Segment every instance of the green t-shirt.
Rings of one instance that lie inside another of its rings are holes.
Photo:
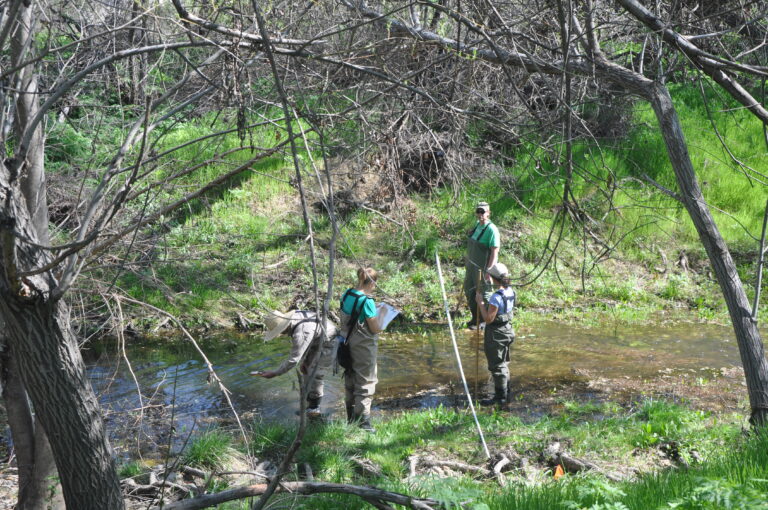
[[[490,248],[496,247],[500,247],[500,238],[498,228],[491,222],[486,225],[481,225],[479,221],[475,223],[475,227],[470,237],[471,238]]]
[[[356,299],[360,296],[365,296],[365,294],[355,289],[348,289],[342,297],[341,306],[341,310],[348,315],[353,315],[353,307]],[[377,317],[375,302],[372,298],[368,297],[362,305],[362,309],[358,318],[358,322],[362,324],[366,318]],[[358,310],[364,300],[360,298],[357,304]]]

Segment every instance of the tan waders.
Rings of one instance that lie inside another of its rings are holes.
[[[370,411],[372,400],[378,380],[377,375],[377,363],[378,335],[371,334],[366,324],[356,323],[348,337],[348,341],[352,360],[352,368],[344,371],[345,401],[347,412],[347,418],[350,423],[357,422],[361,428],[371,432],[375,431],[370,423]],[[350,319],[349,315],[342,311],[340,315],[342,324],[347,324]]]

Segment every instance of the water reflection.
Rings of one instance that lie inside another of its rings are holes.
[[[512,349],[512,381],[571,380],[586,372],[596,377],[650,377],[665,369],[691,369],[731,367],[739,364],[739,353],[730,327],[685,323],[662,327],[642,326],[605,330],[542,322],[533,326],[518,329],[518,338]],[[203,426],[208,418],[230,414],[226,400],[218,387],[207,383],[208,372],[195,350],[182,340],[133,345],[129,349],[130,366],[120,355],[114,341],[93,346],[86,352],[89,377],[108,415],[109,427],[113,428],[136,426],[125,418],[125,412],[146,406],[145,418],[160,414],[167,420],[172,412],[177,433]],[[249,372],[277,367],[289,349],[289,340],[283,337],[266,344],[257,337],[233,334],[203,339],[204,349],[226,387],[232,392],[231,398],[237,410],[265,420],[294,420],[297,408],[297,382],[294,372],[269,380],[250,376]],[[447,328],[437,328],[426,334],[385,333],[380,341],[378,399],[396,398],[439,386],[452,385],[459,391],[461,384]],[[488,382],[482,349],[478,350],[475,333],[464,330],[457,335],[465,373],[473,389],[476,374],[481,384]],[[328,375],[326,379],[326,394],[322,406],[326,412],[342,415],[343,386],[340,375]],[[441,400],[427,394],[423,398],[423,406],[435,405]],[[151,427],[152,420],[148,419],[139,426]],[[140,401],[136,385],[142,389]]]

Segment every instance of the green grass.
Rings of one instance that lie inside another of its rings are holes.
[[[317,481],[374,486],[378,488],[438,500],[446,506],[488,510],[514,508],[535,510],[556,508],[594,510],[700,509],[741,510],[768,508],[768,433],[743,434],[742,419],[733,415],[716,415],[661,400],[647,400],[625,409],[612,402],[562,400],[559,410],[537,418],[481,409],[479,419],[491,452],[511,452],[529,460],[522,470],[516,462],[513,470],[505,472],[506,484],[503,488],[492,478],[455,471],[438,475],[420,468],[415,477],[409,477],[409,459],[415,455],[483,467],[487,465],[471,414],[441,407],[390,415],[376,420],[377,434],[370,434],[338,420],[310,424],[294,462],[310,465]],[[215,428],[196,437],[184,452],[182,462],[207,469],[219,469],[238,454],[240,438]],[[279,461],[295,437],[295,426],[257,422],[251,424],[247,449],[255,459]],[[281,493],[271,503],[309,509],[367,508],[357,497],[333,494],[303,497]],[[544,452],[555,441],[570,455],[597,464],[601,470],[569,473],[557,480],[552,477],[553,465]],[[138,465],[129,464],[121,468],[121,476],[136,476],[141,472]],[[231,502],[221,507],[232,510],[249,507],[245,502]],[[612,481],[602,473],[622,473],[623,481]],[[289,481],[299,479],[293,469],[284,478]],[[215,484],[209,488],[215,491],[226,487]]]
[[[121,479],[133,477],[139,475],[143,472],[143,467],[141,463],[137,461],[129,461],[119,466],[118,470],[118,474]]]
[[[508,265],[518,287],[518,316],[523,320],[544,311],[557,320],[599,323],[605,321],[635,323],[651,321],[660,310],[689,309],[696,318],[727,323],[728,317],[719,289],[711,277],[706,256],[684,208],[641,180],[645,173],[666,187],[677,187],[651,109],[640,103],[634,106],[634,123],[624,139],[576,143],[573,188],[580,209],[596,220],[579,225],[567,220],[559,240],[563,170],[555,148],[548,152],[532,142],[523,144],[516,155],[517,164],[497,174],[462,182],[458,189],[436,189],[428,196],[414,195],[389,214],[399,225],[367,210],[357,210],[341,219],[334,283],[336,294],[354,283],[356,264],[370,265],[382,271],[377,299],[391,298],[403,309],[406,320],[432,320],[442,316],[443,305],[434,265],[435,249],[440,253],[451,308],[461,310],[465,233],[475,221],[471,212],[479,198],[491,202],[493,221],[502,229],[501,261]],[[229,188],[192,203],[183,213],[168,219],[167,230],[142,278],[123,272],[117,284],[135,298],[170,311],[193,324],[226,324],[239,312],[259,321],[267,309],[307,305],[312,283],[305,223],[297,206],[297,191],[288,183],[295,173],[289,160],[277,156],[256,163]],[[713,213],[731,246],[750,297],[755,276],[756,241],[745,234],[742,225],[758,236],[765,198],[765,186],[747,180],[726,154],[710,128],[695,87],[686,85],[671,87],[707,202],[731,214]],[[768,163],[759,125],[729,103],[713,97],[709,108],[721,134],[739,157],[759,172],[768,173]],[[180,160],[199,163],[243,144],[234,132],[222,138],[169,153],[158,165],[157,175],[168,175]],[[248,150],[229,153],[181,180],[182,185],[192,188],[244,162],[252,154]],[[320,286],[326,287],[330,228],[327,216],[314,207],[310,211],[316,234]],[[157,150],[211,132],[217,124],[207,117],[174,126]],[[56,132],[55,161],[64,162],[87,149],[77,134],[67,127]],[[248,143],[266,144],[274,141],[279,127],[269,126],[250,129]],[[159,190],[158,199],[176,198],[185,188]],[[307,189],[315,187],[313,173],[307,167],[304,178]],[[682,252],[691,268],[685,273],[676,262]],[[541,263],[550,260],[549,268],[541,273]],[[605,187],[615,187],[609,199]]]
[[[768,473],[768,435],[742,436],[738,417],[718,416],[659,400],[647,400],[628,410],[613,403],[563,401],[562,412],[531,420],[485,410],[478,415],[491,451],[513,451],[528,458],[537,482],[531,483],[514,470],[507,473],[509,485],[502,489],[492,480],[459,473],[444,478],[423,473],[408,479],[408,460],[411,455],[430,455],[442,459],[483,466],[485,462],[471,415],[444,408],[407,412],[376,421],[377,432],[374,436],[337,421],[310,426],[295,461],[311,465],[316,479],[333,482],[368,485],[435,499],[447,504],[470,503],[464,508],[491,509],[521,508],[632,509],[690,508],[745,509],[765,498],[768,487],[763,481]],[[639,469],[639,478],[614,483],[598,473],[569,474],[555,482],[551,476],[551,465],[542,462],[541,454],[553,441],[559,441],[570,455],[599,464],[606,472]],[[295,428],[271,424],[254,426],[250,447],[254,457],[278,459],[293,439]],[[299,508],[333,508],[335,504],[359,508],[360,502],[347,496],[329,495],[296,500]],[[673,450],[691,466],[683,469],[658,464],[659,452]],[[375,476],[360,469],[357,460],[376,465],[381,474]]]
[[[235,449],[233,437],[220,429],[213,429],[202,433],[192,439],[183,452],[183,463],[191,466],[216,470],[222,469],[242,455]]]

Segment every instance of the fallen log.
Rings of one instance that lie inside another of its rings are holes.
[[[592,462],[574,457],[564,451],[559,442],[555,442],[547,447],[544,451],[544,456],[551,465],[562,465],[565,472],[572,473],[576,473],[586,471],[594,471],[604,476],[611,481],[621,481],[622,477],[605,471]]]
[[[441,506],[437,500],[416,498],[403,494],[367,487],[333,483],[317,482],[281,482],[275,492],[287,492],[300,495],[308,495],[326,493],[348,494],[357,496],[369,502],[376,501],[380,503],[379,508],[388,508],[382,504],[391,503],[418,510],[433,510]],[[255,484],[253,485],[243,486],[212,494],[208,494],[185,500],[165,504],[161,507],[157,506],[151,508],[151,510],[191,510],[198,510],[210,507],[230,501],[259,496],[266,492],[268,484]]]
[[[491,476],[492,473],[486,468],[455,461],[443,460],[436,459],[429,457],[421,457],[420,462],[421,465],[427,467],[445,467],[461,471],[467,473],[475,473],[486,477]]]

